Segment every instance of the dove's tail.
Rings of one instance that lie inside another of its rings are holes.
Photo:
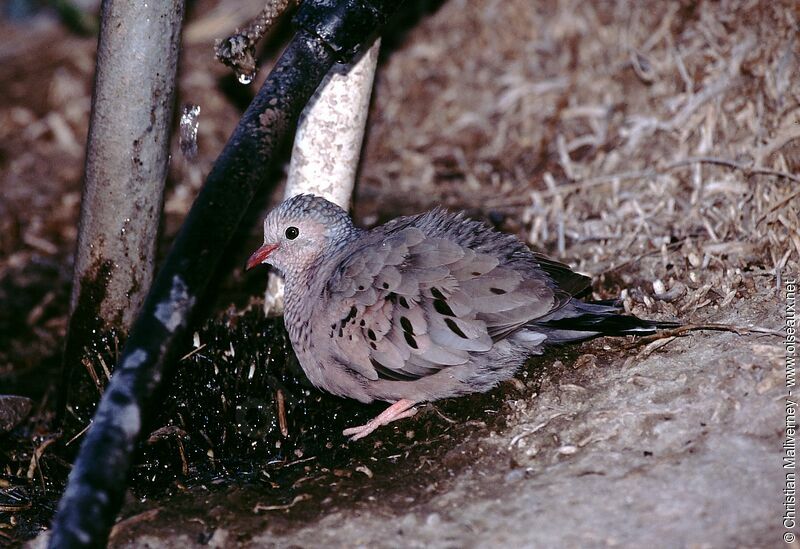
[[[679,322],[645,320],[631,315],[620,314],[622,309],[617,302],[608,301],[588,302],[573,299],[565,306],[544,318],[538,320],[531,324],[531,328],[546,335],[548,344],[556,344],[587,339],[598,336],[648,335],[658,330],[679,327]]]

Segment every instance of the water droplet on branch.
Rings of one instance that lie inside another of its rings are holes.
[[[237,72],[237,78],[240,83],[245,85],[250,84],[253,80],[255,76],[255,71],[250,72]]]

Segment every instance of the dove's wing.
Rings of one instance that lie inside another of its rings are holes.
[[[336,269],[316,310],[317,322],[331,338],[337,360],[369,379],[413,380],[435,373],[445,367],[468,363],[471,354],[488,351],[494,342],[507,336],[528,322],[544,316],[563,305],[569,298],[535,261],[535,256],[515,238],[492,231],[481,224],[438,211],[426,215],[398,220],[382,228],[371,238],[365,238]]]

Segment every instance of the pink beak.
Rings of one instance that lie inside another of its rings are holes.
[[[249,270],[265,262],[266,260],[273,251],[278,248],[278,244],[265,244],[253,253],[248,260],[246,266],[246,270]]]

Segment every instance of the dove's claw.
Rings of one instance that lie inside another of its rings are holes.
[[[390,406],[379,415],[365,424],[357,427],[348,428],[343,431],[343,435],[351,437],[350,439],[354,441],[365,437],[378,428],[391,422],[413,416],[418,410],[414,407],[416,402],[406,399],[401,399]]]

